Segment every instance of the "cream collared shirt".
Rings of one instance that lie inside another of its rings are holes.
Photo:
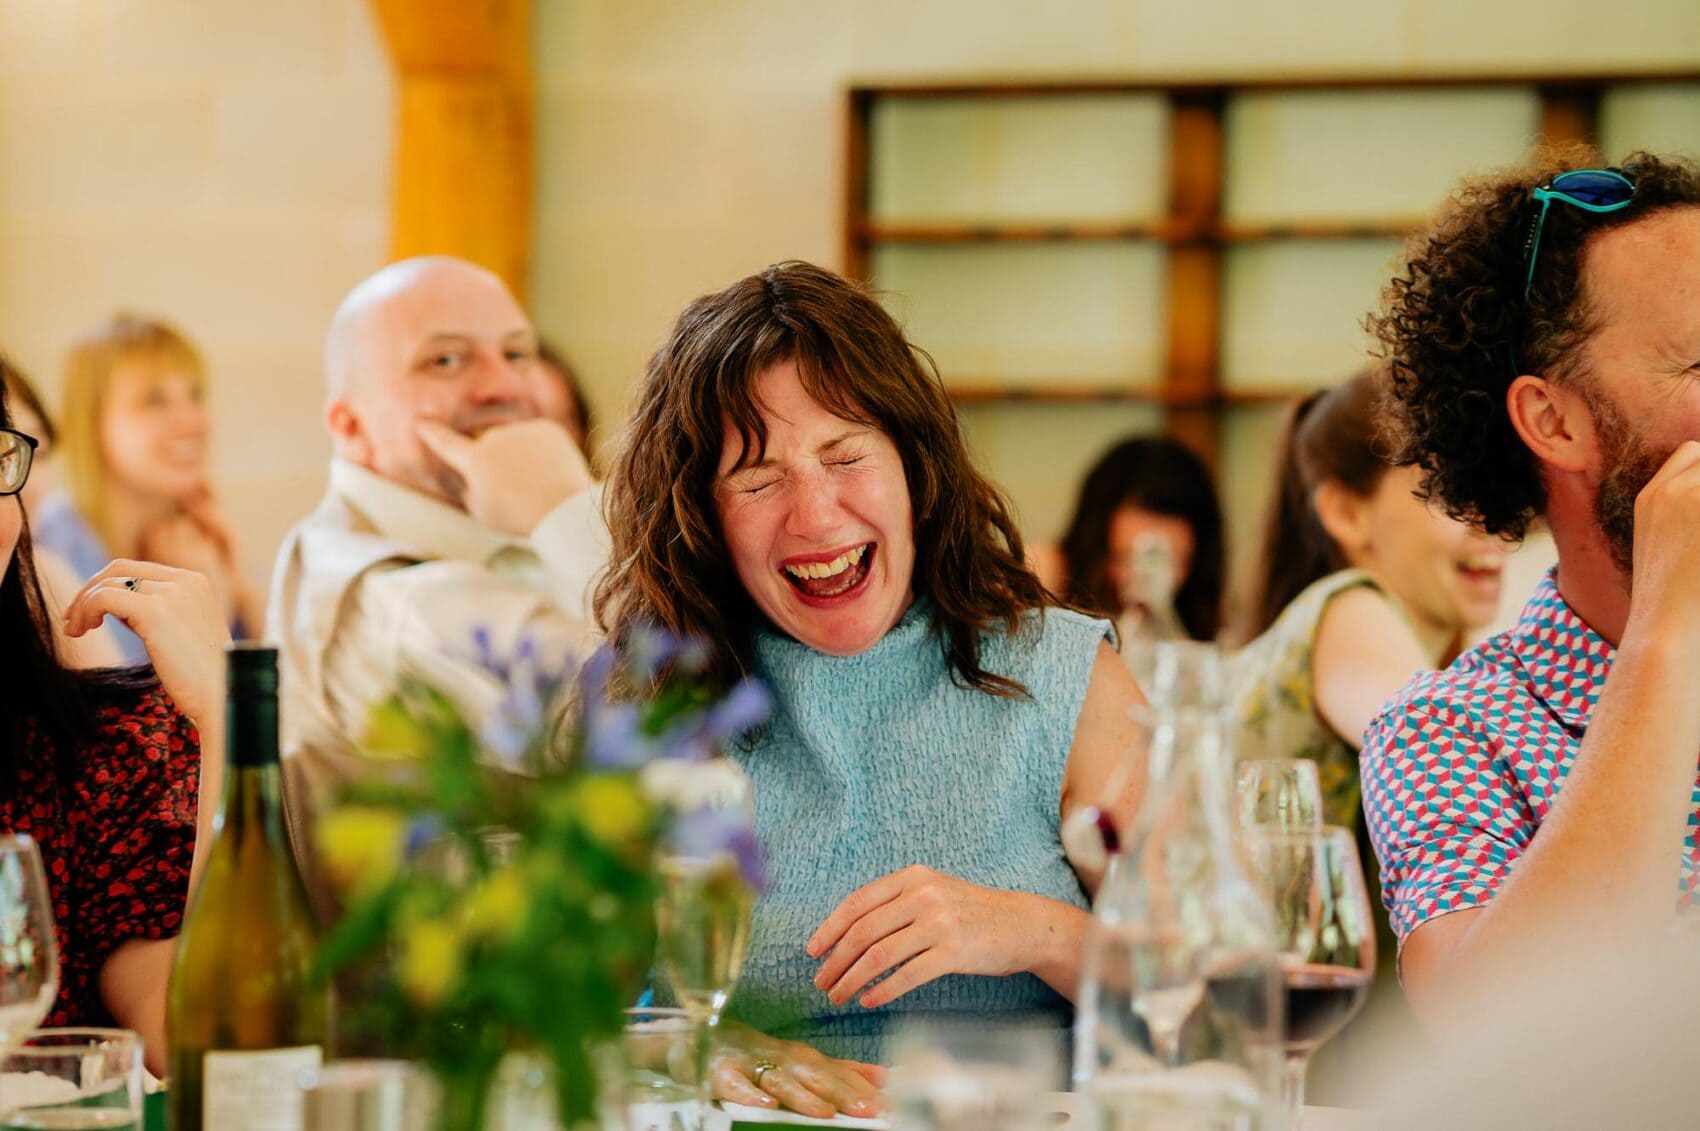
[[[594,581],[608,558],[608,535],[601,518],[599,486],[563,502],[526,539],[498,535],[461,510],[344,461],[332,462],[328,492],[315,511],[290,532],[279,554],[272,581],[265,634],[280,648],[281,725],[293,817],[323,808],[338,787],[370,771],[355,748],[373,705],[391,694],[404,674],[420,678],[452,696],[475,724],[500,700],[499,687],[475,660],[474,630],[486,630],[497,656],[511,655],[521,638],[531,637],[542,655],[584,654],[595,642],[588,602]]]

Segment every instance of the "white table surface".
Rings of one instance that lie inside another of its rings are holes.
[[[729,1128],[733,1121],[791,1126],[861,1128],[874,1128],[890,1126],[884,1121],[840,1118],[836,1120],[817,1120],[788,1113],[732,1105],[732,1113],[725,1110],[716,1111],[710,1121],[710,1131]],[[1304,1111],[1303,1131],[1371,1131],[1376,1125],[1373,1113],[1346,1109],[1309,1106]],[[1071,1093],[1049,1093],[1046,1097],[1047,1111],[1063,1116],[1055,1126],[1068,1128],[1077,1113],[1076,1096]]]

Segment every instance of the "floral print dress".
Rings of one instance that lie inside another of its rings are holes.
[[[1335,597],[1354,588],[1366,587],[1381,591],[1376,581],[1363,570],[1342,570],[1316,581],[1295,598],[1265,632],[1232,656],[1227,667],[1235,758],[1241,760],[1268,758],[1307,758],[1316,762],[1326,822],[1355,830],[1363,825],[1357,750],[1333,731],[1318,713],[1312,666],[1316,635],[1324,612]]]
[[[169,939],[181,930],[195,840],[199,774],[199,740],[194,726],[174,710],[164,693],[156,689],[125,694],[126,702],[102,708],[98,741],[76,750],[58,750],[31,725],[25,743],[26,759],[0,801],[0,830],[35,838],[42,856],[56,923],[61,972],[59,995],[43,1024],[47,1026],[110,1026],[115,1022],[98,994],[99,971],[116,948],[131,939]]]

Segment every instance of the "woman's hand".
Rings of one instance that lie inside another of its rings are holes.
[[[776,1039],[739,1024],[723,1021],[719,1027],[721,1038],[711,1069],[712,1092],[718,1100],[765,1108],[783,1107],[810,1117],[828,1119],[841,1112],[854,1117],[874,1117],[886,1110],[887,1103],[879,1088],[884,1082],[884,1069],[874,1065],[828,1057],[809,1045]]]
[[[1077,935],[1079,909],[1032,894],[985,888],[917,864],[872,882],[848,896],[819,927],[806,946],[811,957],[830,954],[814,980],[834,1004],[844,1004],[861,992],[860,1005],[875,1009],[947,973],[1000,976],[1049,970],[1058,945]],[[862,991],[880,975],[889,975],[878,986]]]
[[[122,621],[143,640],[161,684],[179,712],[205,730],[205,724],[218,719],[224,703],[226,651],[232,641],[219,602],[210,581],[202,574],[149,561],[118,559],[88,581],[65,610],[66,635],[77,638],[99,626],[104,616],[111,615]]]

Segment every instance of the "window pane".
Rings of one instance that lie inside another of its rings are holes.
[[[1311,388],[1334,382],[1367,365],[1369,339],[1361,324],[1366,314],[1378,308],[1381,290],[1390,277],[1402,244],[1391,240],[1349,240],[1341,241],[1298,241],[1240,246],[1230,249],[1225,262],[1224,302],[1223,381],[1226,388],[1236,390]]]
[[[1608,161],[1615,161],[1638,149],[1662,154],[1677,153],[1700,159],[1700,85],[1659,85],[1628,87],[1608,91],[1602,99],[1599,128],[1602,150]]]
[[[1228,620],[1231,629],[1242,625],[1260,591],[1264,566],[1262,544],[1267,517],[1277,486],[1279,448],[1290,405],[1277,405],[1231,408],[1222,417],[1219,481],[1229,555],[1230,590]]]
[[[1018,523],[1026,539],[1057,540],[1071,517],[1086,472],[1110,446],[1127,436],[1157,431],[1162,416],[1155,406],[1111,403],[1071,405],[1013,403],[1000,405],[965,405],[958,409],[976,466],[1009,494],[1016,507]]]
[[[1070,244],[941,246],[887,245],[877,248],[872,260],[873,278],[895,316],[907,324],[911,340],[934,355],[946,382],[1103,383],[1156,384],[1162,357],[1163,253],[1158,245],[1125,243]]]
[[[1428,91],[1352,91],[1249,94],[1231,99],[1227,113],[1225,216],[1238,223],[1420,217],[1428,214],[1463,175],[1520,159],[1539,129],[1539,100],[1533,91],[1473,89]]]
[[[1163,99],[1149,95],[971,99],[882,99],[875,103],[870,124],[871,214],[880,220],[986,222],[1021,220],[1132,220],[1156,218],[1166,210],[1168,117]]]

